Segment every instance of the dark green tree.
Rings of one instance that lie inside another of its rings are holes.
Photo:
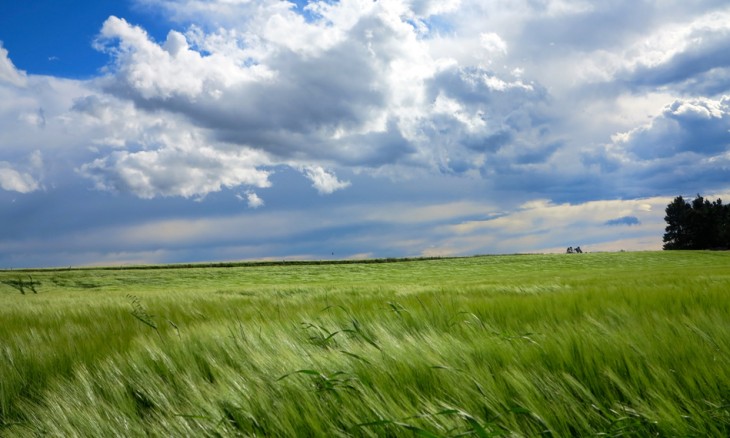
[[[686,249],[723,249],[730,248],[730,205],[724,206],[720,198],[712,202],[699,195],[690,203],[686,201],[680,196],[676,198],[667,206],[665,220],[667,224],[663,238],[665,250]]]
[[[691,204],[692,208],[689,218],[688,228],[691,243],[689,249],[707,249],[713,247],[713,242],[716,238],[715,220],[711,203],[698,194]]]
[[[715,211],[718,219],[717,221],[718,235],[718,247],[727,249],[730,248],[730,204],[726,205],[722,205],[721,200],[719,199],[712,205]]]
[[[692,206],[684,200],[682,196],[678,196],[666,207],[665,212],[666,213],[665,220],[667,224],[663,238],[663,249],[667,250],[690,249],[691,245],[691,240],[689,226],[689,221],[692,211]]]

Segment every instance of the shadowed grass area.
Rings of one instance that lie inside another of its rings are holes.
[[[38,294],[24,293],[6,283],[18,278],[17,272],[0,272],[0,434],[11,436],[127,435],[424,436],[729,436],[730,424],[730,254],[717,252],[636,253],[478,257],[375,264],[287,265],[128,270],[31,271]]]

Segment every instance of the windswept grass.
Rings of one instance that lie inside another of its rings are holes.
[[[730,436],[730,254],[714,252],[641,253],[483,257],[370,264],[248,266],[180,269],[49,271],[31,272],[37,293],[23,293],[6,283],[18,278],[18,272],[0,272],[0,426],[0,434],[10,436],[138,436],[245,435],[306,436]]]

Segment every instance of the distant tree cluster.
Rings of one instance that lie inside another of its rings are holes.
[[[730,249],[730,205],[723,205],[721,199],[711,202],[699,195],[691,203],[686,201],[680,196],[676,197],[666,208],[665,220],[667,224],[663,238],[665,250],[702,249]]]

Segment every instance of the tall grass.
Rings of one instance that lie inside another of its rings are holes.
[[[730,254],[705,252],[480,257],[362,265],[311,265],[141,270],[32,272],[38,294],[22,294],[10,287],[0,289],[0,434],[11,436],[206,435],[343,436],[729,436],[730,427]],[[3,272],[0,280],[11,279],[17,273]]]

